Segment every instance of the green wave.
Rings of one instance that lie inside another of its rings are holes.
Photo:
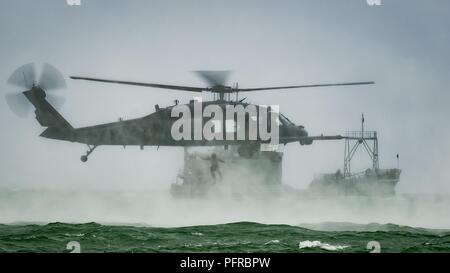
[[[66,249],[67,243],[74,241],[79,242],[82,252],[132,252],[141,253],[164,252],[220,252],[269,253],[328,252],[370,252],[366,245],[371,241],[378,241],[381,247],[381,252],[450,252],[450,231],[444,230],[434,230],[387,224],[382,225],[374,223],[366,225],[347,223],[304,224],[299,226],[279,225],[271,225],[248,222],[170,228],[124,225],[104,225],[96,223],[75,224],[61,223],[52,223],[43,225],[29,224],[0,225],[0,252],[70,252]],[[299,247],[300,242],[304,245],[311,247]]]

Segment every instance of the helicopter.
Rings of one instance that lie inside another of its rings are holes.
[[[23,117],[28,113],[32,104],[35,109],[35,116],[40,125],[47,128],[39,136],[50,139],[86,144],[89,149],[81,157],[81,162],[87,162],[90,155],[97,147],[106,145],[129,146],[138,146],[142,149],[146,146],[178,146],[182,147],[201,146],[224,146],[237,145],[239,156],[247,158],[251,158],[267,141],[262,140],[258,135],[256,139],[232,140],[225,139],[213,140],[200,139],[188,140],[175,140],[171,133],[171,128],[177,119],[172,116],[172,110],[179,105],[179,101],[175,100],[174,105],[163,107],[156,105],[153,113],[140,118],[125,120],[79,128],[75,128],[55,109],[64,102],[61,98],[52,94],[53,92],[67,87],[64,75],[55,67],[47,63],[43,65],[41,76],[37,82],[35,63],[28,63],[15,70],[6,83],[25,89],[25,91],[7,94],[6,100],[11,110],[16,114]],[[197,71],[196,73],[209,84],[205,87],[198,87],[124,81],[75,76],[71,76],[71,80],[82,80],[96,82],[156,88],[198,93],[207,92],[213,93],[214,100],[201,102],[201,106],[215,105],[224,109],[229,105],[247,107],[252,105],[239,98],[239,93],[256,91],[320,87],[365,85],[374,84],[374,81],[302,85],[253,88],[240,88],[237,83],[233,86],[225,85],[230,71]],[[280,112],[276,124],[269,123],[269,127],[278,126],[279,132],[278,143],[284,145],[294,142],[298,142],[302,145],[310,145],[317,140],[335,140],[344,139],[342,135],[326,136],[310,136],[303,126],[295,124]],[[192,100],[187,104],[183,105],[194,111],[196,101]],[[231,94],[235,94],[237,99],[231,100]],[[226,120],[223,120],[224,134]],[[246,119],[252,119],[247,114]],[[247,136],[249,129],[245,128]],[[208,121],[204,118],[203,123]]]

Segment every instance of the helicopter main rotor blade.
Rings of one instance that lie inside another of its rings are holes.
[[[225,86],[228,78],[231,73],[231,71],[225,70],[222,70],[218,71],[193,71],[211,86]]]
[[[237,91],[241,92],[256,91],[270,90],[285,89],[304,88],[319,87],[340,86],[344,86],[361,85],[375,84],[375,82],[371,81],[367,81],[369,82],[358,82],[342,83],[322,84],[305,85],[293,86],[284,86],[276,87],[256,88],[252,88],[240,89]]]
[[[162,84],[148,83],[133,82],[127,81],[121,81],[102,79],[94,78],[82,77],[72,76],[69,78],[76,80],[83,80],[99,82],[120,84],[138,86],[147,87],[151,87],[164,89],[179,90],[183,91],[200,92],[201,92],[208,89],[205,88],[193,87],[186,86],[166,85]]]

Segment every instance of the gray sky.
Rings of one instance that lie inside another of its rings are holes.
[[[238,81],[242,88],[278,85],[374,80],[378,84],[371,86],[270,91],[248,94],[249,102],[264,104],[279,104],[281,112],[298,124],[303,124],[311,134],[335,134],[360,127],[360,113],[365,112],[367,129],[379,130],[381,167],[395,167],[395,154],[400,153],[403,172],[398,189],[403,192],[450,192],[448,168],[450,161],[450,129],[446,122],[450,113],[448,83],[450,72],[449,44],[450,2],[445,0],[423,1],[385,0],[383,7],[368,6],[364,0],[334,1],[330,0],[290,1],[153,1],[83,0],[80,7],[67,6],[64,0],[1,0],[0,5],[0,80],[4,93],[16,90],[5,82],[15,68],[29,62],[48,62],[59,68],[65,75],[101,76],[116,79],[191,85],[203,84],[190,70],[229,69],[235,70],[230,82]],[[101,147],[92,155],[88,164],[82,164],[78,158],[87,150],[83,145],[48,140],[37,137],[43,130],[34,118],[21,119],[13,115],[3,99],[0,103],[0,152],[0,187],[102,188],[138,188],[169,187],[182,163],[182,148],[148,148],[141,152],[138,147]],[[176,98],[185,103],[195,95],[189,93],[72,81],[68,80],[68,89],[64,93],[66,103],[61,112],[74,127],[78,127],[142,116],[153,111],[155,104],[168,105]],[[314,173],[333,171],[342,166],[343,142],[328,142],[305,147],[290,143],[285,149],[284,170],[284,183],[301,188],[307,186]],[[368,162],[364,158],[354,166],[364,168]]]

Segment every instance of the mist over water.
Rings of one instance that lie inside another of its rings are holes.
[[[0,195],[0,223],[44,223],[56,222],[79,223],[95,222],[106,224],[118,224],[169,227],[218,224],[245,221],[273,224],[284,224],[295,225],[307,223],[340,222],[347,222],[364,224],[373,223],[391,223],[416,227],[435,228],[445,229],[450,227],[449,207],[450,203],[448,196],[428,195],[401,195],[390,197],[359,197],[355,196],[339,197],[309,196],[292,190],[270,197],[256,196],[233,196],[222,186],[222,190],[206,197],[194,199],[173,198],[167,190],[127,191],[77,191],[55,190],[1,190]]]

